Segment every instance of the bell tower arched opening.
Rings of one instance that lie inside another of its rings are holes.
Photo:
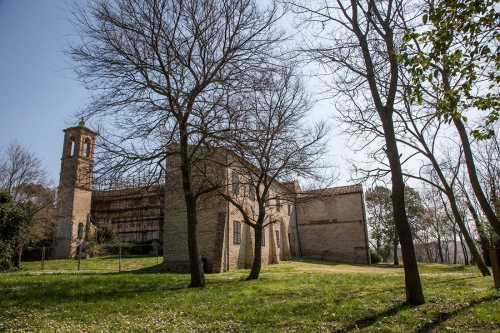
[[[75,139],[72,135],[72,137],[70,137],[70,147],[71,145],[70,152],[70,156],[75,156],[76,154],[76,146]]]
[[[89,138],[87,136],[84,141],[83,151],[83,155],[88,158],[92,157],[91,156],[91,143]]]

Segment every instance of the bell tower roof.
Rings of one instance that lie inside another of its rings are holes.
[[[99,135],[97,132],[93,131],[87,127],[86,128],[85,122],[83,117],[82,117],[80,122],[79,122],[78,126],[70,127],[63,130],[63,132],[67,133],[70,132],[81,132],[94,137]]]

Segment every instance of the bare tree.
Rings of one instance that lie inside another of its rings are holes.
[[[398,95],[397,106],[394,110],[394,122],[397,134],[396,139],[409,152],[409,156],[405,157],[405,161],[414,160],[413,165],[419,166],[410,170],[403,170],[404,176],[422,181],[433,186],[446,195],[449,202],[453,218],[459,227],[460,233],[464,238],[479,268],[483,275],[490,275],[489,271],[478,252],[459,208],[459,201],[456,194],[457,179],[463,160],[444,148],[447,142],[452,142],[454,146],[458,147],[458,156],[462,155],[461,143],[455,143],[450,134],[450,129],[445,120],[436,115],[436,106],[440,99],[440,94],[431,89],[423,90],[425,94],[423,99],[419,104],[408,96],[408,92],[411,88],[411,82],[407,79],[407,71],[401,70],[400,75],[401,86]],[[384,135],[383,131],[377,126],[377,122],[372,118],[366,117],[359,111],[355,113],[347,114],[346,118],[352,126],[351,131],[358,130],[372,140],[380,140]],[[379,162],[375,168],[360,170],[366,175],[384,176],[390,172],[390,166],[384,163],[385,155],[378,150],[370,156]]]
[[[391,197],[392,195],[390,189],[380,186],[375,186],[375,188],[367,190],[365,194],[367,213],[369,216],[368,222],[372,232],[372,236],[376,241],[376,247],[377,253],[381,254],[384,262],[386,262],[391,250],[392,245],[393,261],[393,265],[399,265],[398,248],[399,242],[397,233],[394,222],[392,202]],[[421,198],[418,191],[406,185],[405,190],[405,203],[408,214],[408,218],[414,237],[419,233],[423,226],[423,217],[424,209]],[[379,253],[382,246],[384,248]]]
[[[381,255],[383,263],[387,262],[391,249],[391,244],[393,242],[395,231],[393,217],[393,211],[391,197],[391,193],[388,188],[381,186],[377,186],[369,189],[365,192],[365,199],[368,218],[368,225],[370,229],[371,237],[375,242],[374,246],[376,253]]]
[[[50,188],[50,182],[48,170],[42,165],[41,159],[33,152],[14,141],[7,148],[0,156],[0,191],[4,191],[9,194],[13,205],[14,205],[25,214],[26,219],[17,219],[24,224],[19,227],[20,232],[14,237],[12,262],[15,267],[20,267],[21,252],[24,245],[35,244],[39,242],[50,242],[53,234],[55,208],[54,204],[55,200],[55,191]]]
[[[418,142],[420,146],[414,145],[412,146],[430,161],[432,169],[421,168],[421,172],[418,176],[414,175],[407,175],[411,177],[419,179],[435,187],[440,191],[445,194],[448,199],[454,220],[459,227],[460,233],[465,239],[466,244],[470,250],[477,265],[483,276],[490,275],[489,271],[477,250],[475,243],[467,227],[462,213],[459,207],[459,202],[456,196],[457,179],[462,161],[459,157],[454,165],[452,157],[449,154],[444,156],[443,161],[439,162],[438,158],[433,146],[428,143],[429,141],[434,142],[439,132],[436,128],[431,136],[432,140],[426,139],[426,130],[419,130],[414,117],[409,123],[413,128],[407,131],[413,135],[414,142]],[[435,121],[440,122],[437,118],[434,118]]]
[[[463,165],[461,143],[452,143],[458,147],[458,158],[453,153],[445,149],[446,135],[443,135],[443,127],[447,127],[444,120],[437,117],[434,112],[436,96],[428,94],[423,107],[410,103],[410,99],[405,97],[407,85],[403,85],[403,109],[396,109],[397,122],[403,129],[398,137],[398,141],[410,148],[418,155],[424,157],[418,172],[405,173],[406,176],[422,181],[434,187],[446,195],[449,202],[453,218],[458,226],[460,231],[477,264],[479,269],[483,275],[490,275],[489,271],[476,248],[475,243],[467,227],[459,206],[456,187],[461,165]]]
[[[29,200],[25,188],[33,184],[49,187],[50,183],[49,174],[46,168],[42,164],[41,159],[33,152],[22,146],[17,142],[13,140],[0,157],[0,188],[6,191],[10,194],[14,201],[21,202]]]
[[[465,123],[468,119],[463,115],[471,108],[489,111],[482,126],[472,132],[475,137],[488,138],[494,133],[489,126],[495,123],[499,116],[497,109],[498,101],[498,85],[497,52],[492,52],[491,47],[495,46],[498,51],[496,40],[498,24],[494,17],[498,16],[498,6],[487,2],[478,2],[474,7],[453,1],[424,1],[425,9],[422,14],[423,26],[413,27],[405,37],[400,58],[411,77],[410,95],[421,104],[428,91],[440,94],[440,98],[435,106],[437,114],[453,124],[460,138],[470,183],[476,197],[486,217],[500,238],[500,221],[484,192],[476,168],[474,155],[471,147],[471,143]]]
[[[482,187],[485,191],[485,195],[498,216],[500,215],[500,195],[499,191],[500,185],[500,143],[498,139],[498,125],[495,132],[490,139],[486,140],[474,141],[472,144],[473,151],[477,162],[476,166],[480,182]],[[467,177],[463,177],[459,181],[461,189],[470,213],[475,223],[479,237],[484,259],[487,265],[491,264],[488,249],[500,246],[499,238],[492,228],[490,224],[486,223],[486,220],[475,197],[470,197],[468,193],[473,192]]]
[[[500,130],[500,124],[496,123],[498,125],[493,127],[494,133],[489,140],[475,141],[472,146],[477,163],[476,165],[480,182],[482,186],[485,190],[485,194],[488,200],[495,211],[496,215],[500,217],[500,138],[498,134]]]
[[[255,243],[252,268],[247,280],[258,279],[261,269],[262,247],[262,235],[265,227],[279,222],[273,213],[280,210],[282,205],[291,204],[297,201],[297,193],[292,187],[285,188],[282,183],[290,183],[299,178],[305,178],[326,181],[320,174],[320,159],[325,151],[325,143],[324,139],[328,129],[324,121],[306,126],[307,116],[312,106],[310,98],[306,92],[300,76],[295,73],[293,67],[270,68],[253,82],[249,91],[234,96],[230,106],[235,110],[235,116],[231,122],[230,140],[222,143],[224,148],[232,153],[225,166],[233,170],[228,186],[218,186],[218,194],[231,203],[241,214],[244,222],[254,230]]]
[[[447,254],[448,246],[444,247],[449,239],[450,240],[455,228],[454,225],[454,219],[450,220],[444,208],[446,203],[441,200],[441,192],[434,187],[424,185],[423,194],[423,201],[425,208],[424,219],[426,226],[419,232],[417,237],[424,246],[436,245],[436,253],[434,257],[428,252],[428,258],[429,262],[437,262],[444,263],[449,262]]]
[[[392,197],[395,223],[401,244],[404,264],[407,302],[414,304],[421,304],[425,302],[420,279],[410,227],[405,209],[404,190],[404,183],[393,118],[396,99],[399,75],[396,40],[398,12],[404,9],[403,2],[396,0],[381,1],[365,0],[344,1],[338,0],[332,3],[321,1],[305,3],[292,1],[295,11],[301,16],[303,24],[313,27],[312,37],[303,49],[305,56],[309,59],[320,63],[334,79],[329,87],[337,97],[345,97],[346,109],[350,108],[365,111],[368,115],[373,109],[378,118],[383,132],[385,144],[384,151],[390,166],[392,185]]]
[[[254,0],[116,0],[110,1],[92,0],[86,6],[74,5],[69,8],[74,15],[73,23],[80,38],[79,43],[69,45],[65,52],[72,59],[75,72],[86,88],[94,92],[94,99],[82,113],[87,117],[99,118],[103,123],[112,120],[114,135],[107,139],[113,155],[120,157],[120,170],[128,171],[131,163],[136,166],[142,163],[163,168],[167,154],[179,155],[188,230],[188,242],[191,277],[190,287],[205,287],[205,282],[197,240],[197,201],[201,193],[196,191],[191,181],[192,170],[200,158],[200,147],[212,144],[211,140],[227,128],[227,116],[224,104],[227,91],[236,88],[244,75],[267,61],[272,49],[282,37],[282,33],[276,30],[275,25],[280,16],[275,2],[266,9],[260,9]]]

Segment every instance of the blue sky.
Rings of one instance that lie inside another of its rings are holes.
[[[62,130],[68,127],[77,125],[79,120],[73,116],[77,110],[85,105],[88,94],[78,82],[71,78],[73,74],[69,69],[62,51],[64,41],[71,36],[73,29],[71,23],[66,19],[70,16],[66,11],[65,0],[0,0],[0,149],[5,149],[13,139],[36,153],[50,172],[54,185],[58,185],[62,148],[63,134]],[[335,137],[330,141],[332,148],[326,158],[336,164],[341,164],[341,178],[338,185],[346,184],[349,177],[341,157],[349,154],[340,137]],[[312,118],[329,116],[334,112],[332,104],[324,101],[315,108]]]
[[[86,90],[70,77],[72,73],[65,62],[61,44],[72,31],[72,26],[66,19],[64,0],[0,0],[0,148],[5,148],[11,141],[16,140],[24,146],[36,152],[50,172],[56,185],[58,181],[64,128],[77,124],[78,120],[71,115],[84,104],[87,96]]]

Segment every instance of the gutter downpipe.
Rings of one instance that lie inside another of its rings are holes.
[[[226,246],[226,271],[229,272],[230,266],[229,260],[230,258],[230,253],[229,255],[230,247],[230,237],[229,233],[230,213],[230,205],[229,201],[225,200],[226,202],[227,218],[226,229],[227,233]],[[226,191],[228,191],[229,180],[229,176],[228,159],[228,155],[226,151]]]
[[[364,229],[366,243],[366,247],[367,263],[371,265],[370,254],[369,244],[368,237],[367,225],[366,218],[366,214],[364,202],[364,194],[362,184],[360,194],[362,210],[363,215]]]
[[[295,220],[297,236],[299,248],[299,258],[303,258],[302,248],[301,245],[299,232],[298,223],[298,215],[297,211],[298,207],[296,196],[295,198],[294,206],[295,216]]]

